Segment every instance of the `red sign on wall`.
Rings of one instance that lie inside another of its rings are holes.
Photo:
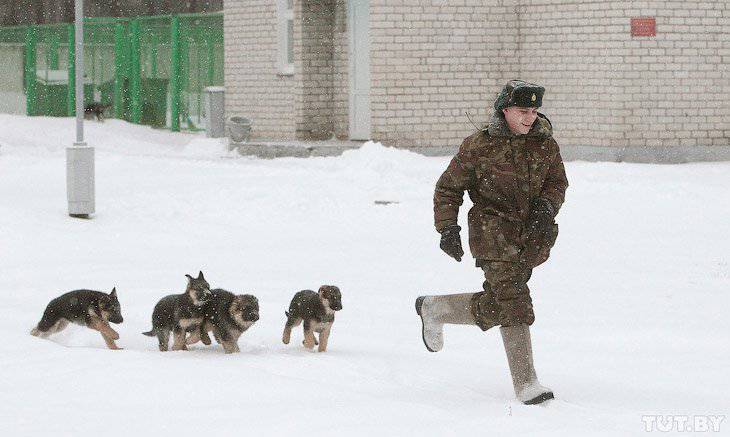
[[[643,37],[645,36],[652,37],[656,36],[656,19],[653,17],[644,17],[640,18],[631,18],[631,37]]]

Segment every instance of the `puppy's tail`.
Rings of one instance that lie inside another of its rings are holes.
[[[157,335],[155,330],[153,327],[153,329],[147,332],[143,332],[142,334],[146,336],[153,337]]]

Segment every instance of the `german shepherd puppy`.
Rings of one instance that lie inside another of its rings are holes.
[[[240,352],[237,342],[240,336],[259,319],[259,303],[255,296],[247,294],[237,295],[222,289],[214,289],[210,300],[204,306],[204,320],[199,331],[193,333],[188,337],[187,344],[193,344],[200,340],[207,345],[212,344],[208,332],[212,331],[217,342],[222,345],[226,354]]]
[[[292,328],[297,326],[303,321],[304,336],[303,345],[310,350],[317,344],[319,353],[326,351],[331,328],[334,321],[335,312],[342,309],[341,293],[338,287],[329,285],[322,285],[317,293],[311,290],[304,290],[295,294],[289,306],[289,310],[285,312],[287,319],[284,329],[282,340],[284,344],[289,344]],[[315,338],[313,332],[319,333],[319,342]]]
[[[99,102],[93,102],[88,104],[84,108],[84,118],[91,118],[95,117],[99,122],[104,122],[104,111],[112,106],[111,104],[103,104]]]
[[[109,326],[109,322],[117,324],[124,322],[115,287],[110,294],[86,289],[70,291],[50,301],[46,308],[40,321],[35,328],[31,329],[30,335],[45,338],[66,328],[70,322],[91,328],[100,332],[108,348],[115,350],[121,349],[114,342],[119,339],[119,334]]]
[[[159,343],[159,351],[168,351],[170,333],[174,333],[174,339],[172,350],[187,350],[185,342],[186,332],[194,332],[198,331],[203,320],[203,306],[211,297],[209,286],[201,271],[196,279],[186,274],[188,281],[187,288],[183,294],[169,295],[161,299],[154,308],[152,316],[152,330],[142,333],[147,336],[157,336]]]

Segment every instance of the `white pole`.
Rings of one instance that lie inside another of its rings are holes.
[[[95,212],[95,177],[94,148],[85,144],[83,127],[84,121],[84,84],[83,53],[83,0],[75,0],[75,73],[76,141],[72,146],[67,147],[66,151],[67,165],[67,188],[68,212],[71,217],[86,218]]]
[[[83,41],[84,34],[83,29],[83,0],[75,0],[75,71],[76,127],[76,143],[80,144],[84,142],[83,122],[84,120],[84,101],[83,74],[84,70]]]

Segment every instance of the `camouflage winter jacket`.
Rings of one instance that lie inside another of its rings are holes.
[[[440,231],[447,226],[457,224],[458,209],[463,202],[463,193],[467,190],[474,205],[468,213],[469,235],[469,244],[473,257],[479,260],[492,260],[516,262],[525,243],[524,224],[528,217],[531,199],[537,196],[545,197],[551,202],[557,212],[562,205],[568,183],[558,145],[552,136],[552,125],[541,113],[526,135],[515,135],[509,129],[504,118],[495,114],[486,129],[477,132],[464,140],[458,152],[437,182],[434,197],[435,228]],[[545,245],[535,265],[542,264],[548,257],[550,248],[554,244],[554,240]]]

